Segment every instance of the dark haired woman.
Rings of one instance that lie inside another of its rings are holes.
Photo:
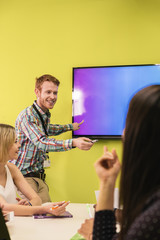
[[[115,150],[109,152],[105,146],[104,150],[104,154],[95,164],[95,168],[100,181],[100,190],[99,199],[96,208],[93,233],[93,240],[107,240],[111,239],[124,240],[154,240],[160,239],[160,155],[160,85],[153,85],[143,89],[136,94],[132,99],[129,106],[129,110],[127,115],[124,139],[124,143],[122,165],[122,170]],[[116,234],[116,223],[113,208],[113,196],[116,179],[120,170],[121,168],[120,195],[120,202],[123,206],[121,227],[120,233]]]

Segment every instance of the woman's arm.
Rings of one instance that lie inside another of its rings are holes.
[[[114,195],[114,191],[116,179],[120,170],[120,163],[118,159],[118,157],[115,150],[113,150],[110,153],[106,147],[104,147],[104,153],[102,157],[96,162],[94,166],[95,166],[96,172],[99,178],[100,182],[100,190],[98,200],[98,202],[96,206],[96,211],[103,210],[113,210]]]
[[[27,182],[20,171],[15,165],[11,163],[7,163],[7,165],[9,169],[12,176],[12,178],[16,187],[21,191],[24,196],[28,199],[33,206],[40,205],[42,204],[42,202],[40,198],[37,194]]]
[[[100,181],[100,190],[98,200],[96,207],[96,211],[95,216],[93,232],[93,240],[100,239],[111,240],[115,234],[116,232],[116,223],[114,214],[113,209],[114,195],[114,191],[116,179],[120,170],[120,163],[119,161],[115,150],[111,150],[113,151],[109,153],[106,147],[104,147],[104,153],[102,157],[95,163],[95,168]]]
[[[14,214],[17,216],[25,216],[37,214],[43,214],[50,213],[48,214],[58,215],[56,216],[63,214],[65,211],[66,207],[69,203],[70,202],[65,202],[51,203],[45,206],[26,206],[14,204],[10,204],[6,202],[4,198],[1,195],[0,198],[0,204],[4,205],[3,206],[3,211],[14,211]],[[58,208],[57,206],[58,204]]]

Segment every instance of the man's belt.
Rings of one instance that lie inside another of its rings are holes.
[[[35,177],[43,180],[44,182],[46,175],[44,172],[31,172],[23,176],[26,177]]]

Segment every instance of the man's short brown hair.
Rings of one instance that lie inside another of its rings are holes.
[[[60,81],[53,76],[48,74],[43,75],[41,77],[37,78],[36,79],[35,88],[39,89],[40,90],[43,83],[43,82],[47,81],[52,82],[56,85],[59,86],[60,82]]]

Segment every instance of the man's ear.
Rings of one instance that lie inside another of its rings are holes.
[[[37,98],[38,98],[40,94],[40,90],[38,88],[34,88],[36,89],[34,90]]]

